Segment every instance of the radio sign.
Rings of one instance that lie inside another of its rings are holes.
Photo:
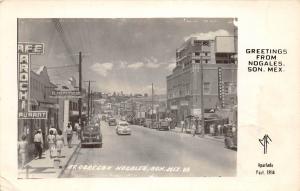
[[[21,108],[21,110],[18,115],[20,119],[47,119],[47,111],[30,111],[29,103],[30,95],[30,54],[39,55],[44,53],[44,44],[42,43],[34,43],[20,42],[22,43],[18,43],[18,92],[19,108]]]

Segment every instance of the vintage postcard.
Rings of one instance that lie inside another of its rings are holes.
[[[34,189],[111,190],[197,190],[201,188],[211,190],[299,190],[300,167],[299,116],[299,68],[298,63],[300,46],[298,35],[300,31],[298,26],[300,6],[298,1],[261,1],[235,2],[167,1],[163,2],[153,1],[93,1],[89,3],[82,1],[5,1],[0,4],[1,13],[1,86],[6,91],[1,91],[1,157],[1,185],[4,190],[30,190]]]

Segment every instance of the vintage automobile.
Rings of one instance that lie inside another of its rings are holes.
[[[165,120],[162,120],[158,122],[158,125],[157,130],[170,130],[170,126],[169,122]]]
[[[127,122],[123,121],[119,121],[116,127],[116,133],[119,135],[131,135],[131,130]]]
[[[110,118],[108,122],[108,125],[111,126],[116,126],[117,124],[116,119],[114,118]]]
[[[237,149],[237,130],[232,125],[228,125],[227,127],[226,125],[226,130],[224,143],[226,148],[231,149]]]
[[[100,126],[96,124],[91,124],[84,127],[81,132],[81,147],[88,146],[86,145],[90,145],[94,146],[95,145],[101,148],[103,143],[102,140],[102,134],[100,128]]]
[[[107,116],[106,115],[102,115],[101,120],[104,121],[105,121]]]

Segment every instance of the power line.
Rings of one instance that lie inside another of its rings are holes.
[[[63,43],[66,49],[68,54],[69,54],[70,58],[75,65],[76,63],[76,61],[74,57],[73,56],[72,50],[67,41],[65,35],[63,28],[59,20],[60,19],[52,19],[53,22],[57,31],[58,31],[59,35],[60,36]]]

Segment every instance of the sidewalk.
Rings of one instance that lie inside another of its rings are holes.
[[[62,150],[62,156],[59,158],[52,158],[51,160],[49,150],[46,150],[42,155],[42,159],[38,159],[38,157],[29,162],[25,165],[24,169],[19,169],[18,172],[18,178],[21,179],[27,179],[25,178],[33,179],[54,178],[58,178],[60,174],[64,169],[67,164],[71,158],[73,154],[79,146],[80,141],[77,137],[76,134],[73,134],[72,144],[72,148],[68,148],[68,146],[64,146]],[[59,167],[55,167],[54,163],[54,159],[60,159],[60,163]]]
[[[215,136],[207,135],[207,134],[202,137],[201,135],[197,134],[196,137],[207,139],[214,141],[216,141],[224,143],[224,136]],[[182,133],[182,129],[180,127],[176,127],[173,129],[170,130],[177,133],[187,134],[191,134],[187,132],[184,132],[184,128]]]

